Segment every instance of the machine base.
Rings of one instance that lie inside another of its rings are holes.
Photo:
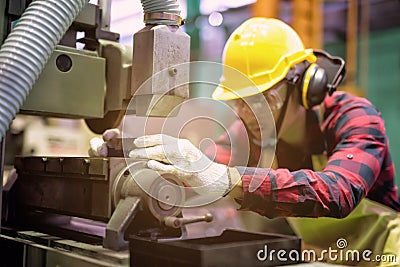
[[[162,240],[153,241],[148,238],[131,237],[130,244],[131,266],[140,267],[148,266],[157,267],[200,267],[223,266],[237,267],[248,266],[271,266],[295,264],[301,262],[288,258],[289,253],[296,253],[301,254],[301,241],[299,237],[265,233],[254,233],[235,230],[225,230],[220,236],[162,242]],[[287,261],[280,261],[278,257],[283,255],[277,251],[285,251]],[[265,261],[262,257],[266,257]]]
[[[0,249],[1,266],[8,267],[60,266],[58,267],[71,266],[87,267],[112,266],[116,267],[129,266],[129,250],[117,252],[103,248],[101,244],[97,245],[89,244],[61,238],[33,231],[23,231],[13,232],[6,229],[2,229],[2,234],[0,234]]]

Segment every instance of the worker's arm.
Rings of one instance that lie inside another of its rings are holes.
[[[211,168],[195,169],[192,160],[185,160],[185,155],[198,154],[198,150],[192,146],[184,145],[184,155],[177,145],[169,149],[164,148],[169,145],[162,140],[155,144],[134,144],[142,149],[132,151],[131,156],[138,159],[150,159],[149,167],[158,170],[170,172],[178,176],[189,185],[206,185],[211,190],[203,190],[202,193],[216,192],[223,193],[229,188],[233,188],[229,194],[234,197],[241,199],[242,209],[251,210],[268,217],[290,216],[313,217],[325,216],[338,218],[347,216],[363,198],[367,195],[371,188],[379,183],[393,183],[393,165],[390,161],[383,120],[374,107],[363,102],[357,103],[350,102],[343,105],[328,118],[329,124],[326,128],[326,135],[331,135],[334,148],[327,164],[323,171],[317,172],[308,169],[304,169],[292,172],[286,169],[278,169],[242,167],[228,167],[223,164],[207,162]],[[394,185],[387,185],[388,191],[380,192],[382,197],[395,197]],[[261,185],[254,190],[249,190],[250,184],[253,179],[257,180],[257,184]],[[155,137],[149,136],[134,140],[139,141]],[[182,160],[184,164],[180,163],[176,164],[175,159]],[[385,174],[388,178],[385,182]]]
[[[349,102],[328,118],[327,134],[332,136],[334,143],[328,144],[334,146],[332,153],[325,168],[320,172],[304,169],[292,172],[286,169],[268,169],[237,167],[241,175],[243,194],[242,208],[252,210],[269,217],[288,216],[294,216],[315,217],[324,216],[341,218],[347,216],[355,207],[369,192],[372,187],[380,186],[382,191],[374,194],[382,198],[397,198],[393,181],[393,165],[390,159],[383,121],[374,107],[363,102],[357,103]],[[250,193],[249,186],[252,179],[263,179],[261,185],[254,191]]]

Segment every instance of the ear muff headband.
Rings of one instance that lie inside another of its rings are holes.
[[[308,96],[307,98],[309,87],[309,85],[312,78],[315,73],[317,66],[315,63],[312,63],[307,69],[304,75],[301,91],[302,93],[302,105],[307,109],[309,109],[308,100]]]
[[[332,94],[343,79],[345,75],[345,62],[342,58],[333,56],[322,50],[313,50],[315,55],[317,56],[317,62],[314,63],[304,62],[295,65],[289,72],[286,79],[295,84],[301,79],[298,88],[300,90],[299,101],[307,110],[321,103],[327,94],[332,95]],[[333,78],[329,83],[329,77],[333,77]]]
[[[326,58],[332,63],[338,67],[337,71],[332,80],[327,86],[329,95],[333,95],[332,94],[336,89],[342,81],[344,78],[346,71],[345,61],[341,58],[336,56],[332,56],[328,53],[326,51],[313,49],[313,53],[318,57],[316,58],[321,57]]]

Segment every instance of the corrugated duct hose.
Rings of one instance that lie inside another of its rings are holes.
[[[36,0],[30,4],[21,17],[15,27],[8,36],[1,48],[0,53],[0,131],[2,139],[16,115],[46,64],[55,48],[76,17],[87,3],[89,0]]]
[[[1,48],[0,53],[0,130],[1,138],[3,138],[10,125],[46,64],[55,48],[69,27],[89,0],[36,0],[29,5],[15,27],[8,36]],[[145,22],[153,24],[176,25],[180,13],[179,6],[175,0],[141,0],[143,8],[145,14],[168,14],[172,16],[159,16],[151,17]]]

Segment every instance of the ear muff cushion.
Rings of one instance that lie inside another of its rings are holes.
[[[325,97],[327,92],[328,77],[324,69],[315,64],[311,64],[307,69],[303,76],[303,80],[301,88],[301,101],[304,107],[308,109],[312,107],[321,103]]]

